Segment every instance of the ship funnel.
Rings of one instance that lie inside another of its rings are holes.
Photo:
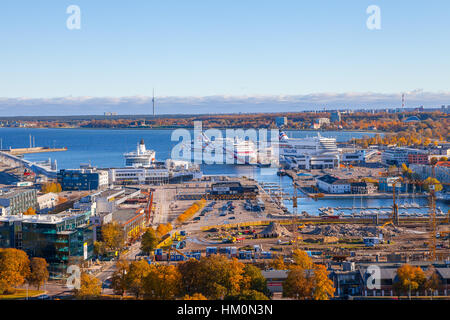
[[[143,154],[147,151],[146,150],[145,144],[143,139],[142,138],[138,147],[138,154]]]

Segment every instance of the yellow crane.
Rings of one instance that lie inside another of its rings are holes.
[[[182,252],[175,248],[171,246],[170,246],[168,250],[168,256],[167,260],[169,264],[170,262],[171,252],[174,251],[179,254],[186,258],[188,257]]]

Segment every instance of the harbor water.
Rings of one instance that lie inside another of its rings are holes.
[[[171,141],[172,130],[124,129],[42,129],[20,128],[0,128],[0,137],[3,149],[28,147],[31,135],[36,146],[48,147],[52,148],[67,147],[68,151],[33,154],[26,154],[25,159],[32,161],[42,161],[50,158],[57,161],[58,169],[77,168],[83,163],[88,163],[99,168],[120,167],[124,166],[123,154],[135,150],[140,140],[144,139],[147,149],[152,149],[156,151],[156,159],[162,161],[171,157],[172,149],[179,141]],[[293,194],[292,178],[286,176],[278,177],[275,169],[244,165],[218,165],[202,165],[201,169],[204,175],[246,176],[262,183],[275,184],[281,187],[286,197]],[[300,213],[305,211],[312,215],[317,215],[321,207],[361,208],[359,207],[369,208],[386,207],[392,205],[392,199],[355,198],[341,199],[322,199],[317,201],[303,196],[299,198],[297,212]],[[373,136],[375,133],[363,132],[321,131],[322,136],[336,138],[337,142],[344,142],[354,138],[360,138],[364,136]],[[422,208],[409,208],[407,212],[422,213],[427,213],[428,200],[424,198],[414,198],[410,197],[400,197],[399,204],[416,203]],[[298,138],[315,136],[316,132],[309,131],[289,131],[287,136]],[[449,208],[448,204],[438,201],[436,206],[446,213]],[[283,201],[289,211],[293,212],[292,201]],[[347,214],[352,212],[349,210],[334,210]],[[400,215],[407,210],[400,207]],[[370,209],[362,209],[366,211],[375,211]],[[360,211],[359,208],[352,211]],[[299,191],[298,195],[302,196]]]

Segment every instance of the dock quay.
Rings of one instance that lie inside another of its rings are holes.
[[[57,174],[56,168],[52,168],[51,163],[45,164],[32,162],[6,152],[0,151],[0,162],[1,162],[9,166],[15,167],[20,166],[27,168],[37,174],[41,174],[46,176],[49,178],[56,178]]]
[[[28,154],[37,153],[54,152],[58,152],[67,151],[67,147],[62,148],[58,148],[38,147],[32,147],[30,148],[13,148],[2,150],[0,151],[13,155],[17,155]]]

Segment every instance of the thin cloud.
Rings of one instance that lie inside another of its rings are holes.
[[[320,93],[300,95],[279,95],[275,96],[265,95],[242,96],[220,95],[197,97],[193,96],[183,97],[174,97],[166,96],[156,97],[156,110],[158,114],[197,114],[216,113],[291,112],[309,110],[338,109],[373,109],[401,107],[401,93],[378,93],[368,92],[362,93],[350,92],[348,93]],[[29,98],[25,97],[11,98],[0,98],[0,116],[34,116],[65,115],[87,115],[102,114],[106,112],[116,112],[120,114],[151,114],[152,97],[146,96],[112,97],[92,97],[88,96],[70,97],[40,98]],[[450,105],[450,92],[425,92],[421,89],[406,92],[406,107],[439,107],[443,105]]]

